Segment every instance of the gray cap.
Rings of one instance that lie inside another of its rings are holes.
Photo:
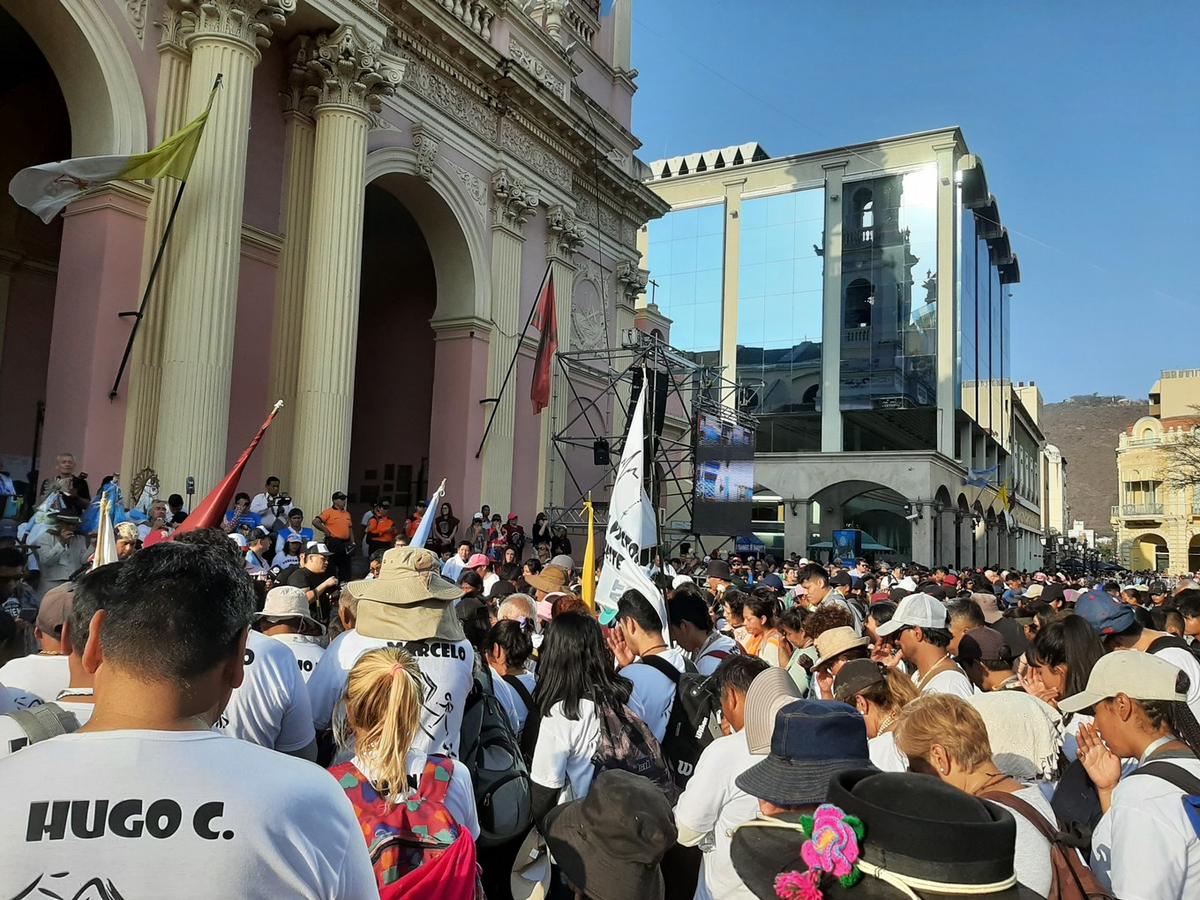
[[[571,557],[565,554],[561,554],[553,557],[548,564],[557,566],[563,569],[570,574],[573,570],[574,565]]]

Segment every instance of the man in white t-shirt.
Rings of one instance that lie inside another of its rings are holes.
[[[83,655],[88,639],[90,622],[96,611],[105,607],[115,595],[117,579],[122,566],[118,562],[84,574],[73,586],[74,590],[64,593],[67,598],[66,613],[60,644],[60,653],[68,661],[69,685],[53,697],[47,698],[47,703],[53,703],[63,712],[69,714],[70,731],[88,722],[94,709],[94,680],[83,664]],[[0,715],[0,758],[8,756],[31,744],[30,736],[20,717],[10,715],[15,710],[0,710],[9,714]]]
[[[306,593],[300,588],[284,585],[272,589],[267,593],[263,610],[254,616],[262,633],[285,645],[294,655],[303,680],[307,683],[324,653],[319,637],[326,629],[309,615],[309,607]]]
[[[746,889],[734,870],[730,858],[731,835],[736,827],[755,818],[758,811],[757,799],[736,786],[735,779],[762,758],[751,753],[744,730],[747,692],[755,677],[769,666],[757,657],[737,655],[721,663],[714,677],[715,686],[721,698],[724,723],[731,733],[717,739],[702,751],[692,775],[675,808],[678,842],[684,846],[700,846],[704,848],[702,867],[694,900],[753,900],[755,895]]]
[[[282,495],[280,491],[280,479],[273,475],[268,477],[265,483],[265,490],[254,496],[250,503],[249,511],[259,516],[262,525],[270,531],[274,531],[277,520],[286,519],[287,513],[293,508],[289,497]]]
[[[921,693],[949,693],[967,700],[975,691],[969,679],[952,659],[948,650],[952,637],[947,621],[946,607],[937,598],[925,593],[913,593],[901,600],[891,620],[877,628],[878,637],[898,644],[903,659],[915,668],[913,679]]]
[[[697,587],[685,584],[672,592],[668,605],[669,631],[671,639],[688,653],[700,674],[711,676],[725,658],[738,652],[736,642],[731,638],[715,629],[707,606]]]
[[[120,896],[128,900],[147,900],[171,893],[248,898],[343,898],[376,896],[376,884],[360,826],[345,793],[329,775],[315,766],[215,732],[212,728],[232,691],[241,685],[249,622],[256,602],[252,583],[226,546],[166,541],[137,553],[123,564],[115,587],[120,600],[93,614],[83,655],[84,666],[95,678],[95,711],[81,731],[31,745],[0,764],[0,791],[7,814],[0,818],[0,846],[7,847],[0,870],[0,896]]]
[[[662,620],[650,601],[636,589],[630,589],[623,594],[618,602],[615,620],[616,628],[610,631],[609,639],[618,663],[622,666],[620,674],[633,683],[633,690],[628,703],[629,708],[644,721],[659,742],[663,741],[675,698],[678,677],[671,672],[682,674],[690,663],[682,649],[669,647],[664,636]]]
[[[70,676],[67,657],[63,655],[60,648],[63,626],[70,611],[71,595],[75,587],[73,583],[67,582],[53,588],[43,596],[37,614],[34,634],[39,646],[39,652],[11,660],[0,668],[0,682],[8,687],[23,690],[45,701],[53,700],[68,684]]]
[[[467,562],[471,557],[471,542],[463,540],[459,542],[456,549],[456,553],[443,563],[441,570],[442,576],[451,582],[457,584],[460,575],[467,566]]]
[[[416,658],[426,688],[414,750],[457,756],[464,705],[473,681],[474,650],[464,636],[452,602],[461,596],[461,590],[438,575],[439,561],[430,550],[401,546],[385,552],[378,579],[351,582],[342,589],[358,599],[355,628],[340,635],[330,644],[308,683],[315,726],[320,731],[331,727],[335,710],[344,693],[351,667],[365,651],[383,646],[402,647]]]

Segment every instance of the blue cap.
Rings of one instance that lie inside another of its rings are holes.
[[[782,580],[776,573],[768,573],[758,580],[758,584],[762,586],[770,588],[776,591],[782,591],[784,587]]]
[[[617,615],[617,607],[603,607],[599,616],[599,625],[606,627],[611,626],[616,619]]]
[[[1077,599],[1074,612],[1085,619],[1100,636],[1122,633],[1136,622],[1136,616],[1132,607],[1113,598],[1102,589],[1096,588]]]

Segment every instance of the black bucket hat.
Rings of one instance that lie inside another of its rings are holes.
[[[824,802],[830,778],[838,772],[871,766],[864,719],[855,708],[841,702],[798,700],[780,709],[776,715],[769,756],[736,777],[736,786],[747,793],[781,807],[811,806]]]
[[[559,805],[547,816],[545,834],[553,858],[569,882],[591,900],[662,900],[665,890],[660,865],[663,855],[676,844],[677,834],[671,807],[661,789],[645,777],[622,770],[607,770],[597,775],[584,799]]]
[[[1008,811],[962,792],[931,776],[863,770],[843,772],[833,777],[828,788],[828,803],[861,822],[863,837],[858,844],[860,880],[848,889],[833,875],[824,875],[819,886],[825,898],[845,897],[860,900],[904,900],[910,894],[922,898],[986,898],[990,900],[1034,900],[1039,896],[1015,881],[1014,866],[1016,822]],[[775,880],[779,874],[808,871],[799,851],[808,838],[799,814],[786,814],[773,819],[759,819],[738,828],[732,837],[731,858],[737,874],[756,897],[777,900]]]

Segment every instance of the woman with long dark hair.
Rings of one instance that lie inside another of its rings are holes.
[[[772,592],[756,590],[743,599],[742,614],[743,624],[749,636],[743,648],[749,655],[758,657],[774,667],[786,666],[791,656],[790,650],[784,651],[784,639],[778,627],[779,602]]]
[[[434,521],[433,530],[440,552],[454,551],[455,540],[460,520],[454,516],[451,504],[447,502],[443,502],[440,507],[439,515]]]
[[[1039,630],[1024,656],[1029,667],[1026,683],[1027,692],[1055,707],[1062,698],[1075,695],[1084,689],[1094,666],[1104,655],[1104,648],[1089,622],[1077,615],[1068,615],[1049,623]],[[1074,760],[1078,749],[1077,735],[1081,725],[1091,723],[1093,717],[1080,713],[1064,715],[1064,754],[1068,761]]]
[[[594,773],[593,757],[599,744],[601,729],[600,718],[604,707],[620,711],[627,705],[632,689],[632,683],[616,673],[613,656],[595,619],[583,613],[569,612],[554,620],[540,648],[535,699],[540,719],[532,756],[533,803],[535,819],[539,821],[555,804],[587,796]]]

